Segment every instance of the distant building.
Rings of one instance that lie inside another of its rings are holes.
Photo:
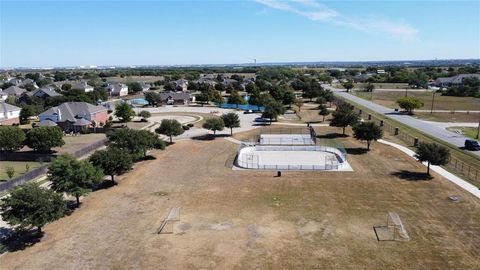
[[[378,74],[386,74],[386,71],[382,69],[379,69],[375,72]]]
[[[182,79],[180,79],[174,82],[177,90],[185,92],[188,90],[188,80]]]
[[[4,102],[0,102],[0,125],[8,125],[19,124],[19,119],[21,108],[9,104]]]
[[[88,82],[83,81],[81,82],[79,82],[72,87],[72,89],[76,89],[81,90],[86,93],[94,91],[94,87],[91,86],[86,83]]]
[[[21,88],[17,86],[12,86],[3,90],[2,92],[10,96],[20,97],[23,93],[27,92],[26,90]]]
[[[145,81],[140,81],[139,83],[141,87],[143,92],[148,91],[150,89],[151,85],[144,82]]]
[[[438,87],[447,87],[453,85],[459,85],[463,84],[464,79],[467,78],[472,78],[474,77],[480,80],[480,74],[458,74],[458,75],[451,77],[440,77],[435,80],[434,85]]]
[[[114,84],[109,84],[106,88],[106,90],[110,96],[124,96],[128,95],[128,86],[122,83],[112,83]]]
[[[44,88],[39,88],[35,90],[30,92],[26,92],[22,95],[20,99],[27,97],[35,97],[45,99],[52,97],[62,96],[62,95],[56,92],[53,87],[42,87]]]
[[[103,126],[108,119],[108,114],[107,109],[103,106],[97,106],[84,102],[66,102],[58,106],[54,107],[38,115],[40,122],[47,120],[53,121],[66,132],[69,132],[77,130],[81,127],[87,127],[93,125],[94,122],[96,126]]]
[[[188,93],[180,92],[161,92],[160,95],[161,101],[163,104],[172,105],[185,105],[195,101],[195,98]]]

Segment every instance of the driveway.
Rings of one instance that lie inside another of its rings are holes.
[[[385,107],[364,99],[355,96],[348,93],[342,89],[337,89],[332,87],[328,85],[323,85],[324,89],[329,89],[335,93],[336,95],[345,99],[353,102],[365,107],[377,113],[382,114],[389,118],[416,129],[424,133],[432,136],[436,138],[449,143],[458,147],[463,147],[466,139],[469,139],[462,135],[457,134],[453,132],[447,131],[444,127],[411,117],[412,116],[397,113],[392,109]],[[475,151],[471,152],[480,157],[480,151]]]

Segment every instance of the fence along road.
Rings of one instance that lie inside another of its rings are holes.
[[[394,110],[363,99],[350,94],[345,92],[345,90],[340,90],[332,87],[328,85],[323,85],[324,88],[332,91],[336,95],[345,99],[353,102],[365,107],[377,113],[382,114],[389,118],[416,129],[424,133],[432,136],[438,139],[459,147],[463,147],[465,140],[470,138],[448,131],[445,129],[421,120],[412,117],[408,115],[399,114],[394,112]],[[472,151],[472,153],[480,157],[480,151]]]

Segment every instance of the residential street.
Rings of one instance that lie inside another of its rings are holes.
[[[335,93],[335,95],[339,96],[358,104],[363,106],[377,113],[383,114],[387,117],[402,123],[418,130],[426,134],[428,134],[456,146],[460,147],[464,146],[464,141],[469,138],[462,135],[447,131],[445,128],[414,118],[410,116],[396,113],[394,110],[377,104],[352,95],[348,93],[342,89],[337,89],[332,87],[328,85],[323,85],[324,89],[329,89]],[[480,157],[480,151],[475,151],[471,153],[473,153]]]

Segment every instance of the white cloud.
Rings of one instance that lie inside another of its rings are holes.
[[[290,12],[307,18],[314,21],[319,21],[350,28],[367,33],[385,34],[403,40],[413,40],[417,37],[418,30],[409,24],[402,22],[395,22],[385,18],[376,18],[372,17],[366,18],[352,18],[344,16],[337,11],[329,8],[322,4],[314,0],[292,0],[288,1],[274,0],[254,0],[258,3],[274,9]]]

